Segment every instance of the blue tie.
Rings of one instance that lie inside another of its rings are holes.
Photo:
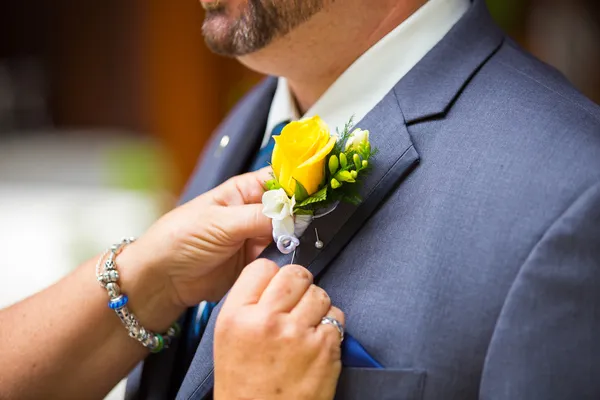
[[[275,145],[275,141],[273,137],[279,135],[288,121],[279,124],[274,127],[271,134],[267,145],[260,149],[259,153],[255,158],[249,170],[251,171],[255,171],[270,165],[271,158],[273,150]]]

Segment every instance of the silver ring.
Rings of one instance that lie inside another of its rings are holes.
[[[332,325],[337,328],[338,331],[340,335],[340,342],[343,342],[344,338],[344,328],[341,323],[334,318],[326,316],[327,317],[322,318],[320,324],[325,325]]]

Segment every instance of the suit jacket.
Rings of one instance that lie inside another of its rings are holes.
[[[475,0],[469,11],[434,49],[390,91],[357,126],[370,130],[372,145],[380,150],[362,190],[364,202],[358,207],[344,205],[325,218],[317,220],[302,238],[295,261],[309,268],[337,306],[347,314],[347,329],[386,369],[343,369],[337,392],[338,399],[600,399],[600,109],[574,89],[561,74],[521,50],[493,23],[483,0]],[[261,138],[277,80],[269,77],[245,97],[220,127],[191,180],[184,198],[193,198],[245,169]],[[181,385],[170,393],[180,399],[202,399],[213,387],[212,338],[218,306]],[[162,380],[173,367],[165,357],[146,361],[145,382]],[[162,388],[146,390],[144,398],[168,398],[168,383],[160,382]],[[291,261],[271,246],[263,254],[282,265]],[[223,149],[218,146],[222,135],[230,136],[230,145]],[[316,249],[313,226],[326,246]]]

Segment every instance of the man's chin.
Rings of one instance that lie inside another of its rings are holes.
[[[229,21],[227,21],[227,17],[223,15],[214,15],[206,18],[202,30],[205,42],[209,49],[215,53],[226,56],[234,56],[234,39],[231,30]]]
[[[202,30],[205,41],[210,50],[217,54],[230,57],[239,57],[251,54],[260,50],[270,43],[274,33],[268,24],[266,25],[264,19],[257,15],[255,8],[241,9],[236,12],[224,7],[213,11],[207,11]]]
[[[256,52],[262,49],[264,46],[253,43],[244,43],[239,41],[234,32],[227,24],[226,21],[211,21],[203,26],[203,34],[206,45],[211,51],[219,55],[229,57],[235,57],[235,58],[248,55]]]

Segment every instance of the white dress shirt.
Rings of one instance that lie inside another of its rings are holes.
[[[266,146],[273,128],[281,122],[319,115],[330,127],[333,133],[338,128],[343,128],[344,124],[354,115],[354,122],[359,122],[395,85],[403,77],[443,38],[469,8],[471,0],[430,0],[363,54],[339,77],[304,115],[300,116],[286,79],[279,77],[277,88],[270,108],[265,135],[262,146]]]

